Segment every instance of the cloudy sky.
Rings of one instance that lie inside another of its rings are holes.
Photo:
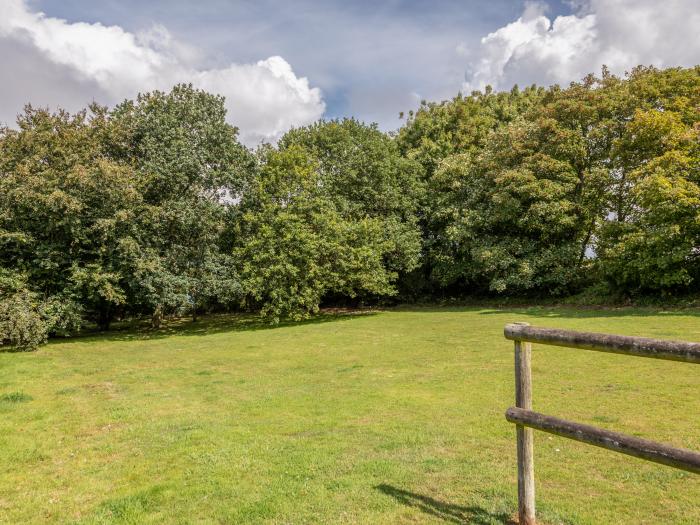
[[[322,117],[353,116],[378,123],[385,130],[399,126],[398,113],[416,107],[421,99],[438,100],[490,84],[499,89],[508,89],[514,84],[566,84],[606,65],[619,74],[639,63],[666,66],[700,64],[700,0],[550,0],[546,1],[467,0],[0,0],[0,122],[11,124],[25,103],[78,110],[93,100],[110,105],[149,89],[167,89],[177,82],[191,82],[197,86],[226,96],[230,121],[241,128],[241,137],[248,145],[274,139],[291,126],[305,124]]]

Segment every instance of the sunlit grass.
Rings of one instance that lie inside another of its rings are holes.
[[[249,317],[214,317],[195,323],[177,322],[158,332],[131,330],[54,342],[34,353],[0,353],[0,523],[476,523],[505,523],[516,509],[515,431],[502,415],[513,399],[512,344],[501,336],[504,323],[524,320],[536,325],[700,341],[700,315],[694,311],[531,309],[405,308],[361,315],[326,316],[316,322],[270,328]],[[700,366],[535,345],[533,362],[535,410],[700,451]],[[700,524],[700,477],[540,433],[535,441],[537,496],[540,516],[546,523]]]

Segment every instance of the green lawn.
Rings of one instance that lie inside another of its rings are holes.
[[[502,337],[504,323],[525,320],[535,325],[700,341],[700,312],[690,311],[532,309],[406,308],[371,314],[328,316],[314,322],[269,329],[243,317],[216,317],[154,333],[133,331],[54,342],[33,353],[0,353],[0,523],[506,523],[516,509],[515,431],[502,415],[513,399],[512,343]],[[535,345],[533,357],[534,410],[700,450],[700,370],[699,366]],[[535,446],[538,512],[544,523],[700,524],[700,477],[537,432]]]

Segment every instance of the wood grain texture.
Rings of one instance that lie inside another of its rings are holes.
[[[555,417],[516,407],[511,407],[506,412],[506,420],[519,426],[528,427],[625,454],[658,463],[695,473],[700,474],[700,453],[685,449],[673,447],[652,441],[562,419]]]
[[[519,521],[521,525],[535,525],[536,521],[535,516],[534,446],[532,429],[521,425],[516,425],[517,444]],[[531,343],[515,340],[515,379],[516,383],[515,394],[516,406],[527,410],[532,410]],[[518,326],[527,326],[526,322]]]
[[[505,339],[566,347],[653,358],[700,364],[700,343],[691,342],[663,340],[648,338],[616,335],[545,328],[540,328],[516,323],[506,325],[504,331]]]

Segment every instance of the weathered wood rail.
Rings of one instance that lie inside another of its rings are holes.
[[[646,338],[533,327],[526,323],[507,324],[504,330],[505,338],[515,341],[515,390],[516,406],[506,410],[506,419],[516,425],[518,473],[518,512],[520,525],[532,525],[536,524],[533,449],[533,429],[539,430],[590,444],[643,459],[700,474],[700,453],[678,448],[631,436],[542,414],[532,411],[531,346],[534,343],[580,349],[700,364],[700,343],[672,341]]]
[[[580,332],[565,330],[533,327],[523,323],[505,325],[504,332],[506,339],[549,345],[652,358],[695,363],[700,363],[700,343],[675,341],[587,332]]]
[[[661,444],[652,441],[598,428],[593,426],[581,424],[523,409],[512,407],[506,411],[506,419],[510,422],[618,452],[695,473],[700,474],[700,453]]]

